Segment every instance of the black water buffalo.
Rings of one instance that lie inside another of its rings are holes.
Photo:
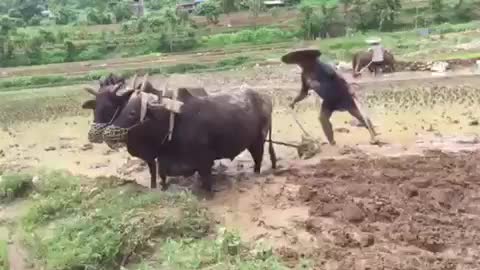
[[[158,162],[158,172],[162,180],[162,189],[167,189],[166,176],[192,176],[196,171],[200,174],[203,186],[207,191],[211,191],[211,171],[215,160],[227,158],[232,160],[247,148],[254,160],[254,172],[259,174],[264,152],[264,143],[268,134],[271,141],[272,112],[272,104],[271,100],[252,90],[243,90],[230,94],[219,94],[200,97],[188,94],[187,89],[178,89],[179,96],[177,100],[164,97],[159,98],[155,95],[139,91],[134,91],[129,100],[120,113],[104,131],[103,138],[112,147],[117,147],[122,143],[126,143],[129,154],[147,161],[151,176],[151,188],[156,188],[156,172],[155,158]],[[272,167],[276,169],[276,154],[270,141],[269,150]]]

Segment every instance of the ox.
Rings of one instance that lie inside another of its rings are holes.
[[[168,188],[166,176],[192,176],[196,171],[200,175],[204,189],[211,192],[211,171],[215,160],[226,158],[232,160],[242,152],[247,149],[253,157],[254,163],[254,172],[259,174],[263,158],[264,144],[268,134],[270,139],[269,150],[272,168],[276,169],[276,155],[271,141],[272,113],[273,106],[270,99],[252,90],[241,90],[232,94],[219,94],[208,96],[195,96],[189,93],[188,89],[178,89],[178,98],[162,97],[139,90],[135,90],[130,96],[129,100],[118,115],[104,131],[103,136],[106,143],[112,148],[116,148],[126,143],[128,152],[132,155],[147,162],[151,177],[151,188],[156,188],[156,182],[157,170],[155,160],[156,158],[163,191]]]

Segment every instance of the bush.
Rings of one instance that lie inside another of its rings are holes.
[[[214,24],[218,24],[219,20],[218,19],[220,15],[220,8],[217,2],[216,2],[212,0],[208,0],[200,5],[198,9],[197,14],[201,16],[205,16],[208,22]]]
[[[24,174],[15,174],[13,175],[0,175],[0,201],[4,202],[8,202],[13,200],[17,198],[25,196],[32,186],[32,176]]]
[[[121,1],[117,3],[116,3],[113,8],[113,13],[115,17],[117,23],[120,22],[128,20],[133,16],[132,12],[130,8],[130,2],[128,1]]]
[[[55,14],[55,23],[59,25],[65,25],[76,21],[77,19],[77,15],[75,11],[67,7],[63,7],[56,11]]]
[[[87,22],[92,25],[98,24],[102,25],[103,24],[111,24],[112,22],[112,14],[102,11],[95,9],[89,9],[87,12]]]

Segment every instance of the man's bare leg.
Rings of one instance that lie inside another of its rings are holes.
[[[319,119],[322,126],[322,128],[327,139],[331,145],[335,145],[336,143],[334,139],[334,136],[331,122],[330,121],[331,116],[333,112],[333,111],[326,107],[325,102],[322,103],[321,111]]]
[[[372,124],[369,118],[366,117],[368,116],[363,116],[360,112],[360,110],[355,106],[348,110],[349,113],[354,117],[362,124],[366,127],[370,134],[371,140],[372,143],[377,141],[375,137],[377,134],[374,129]]]

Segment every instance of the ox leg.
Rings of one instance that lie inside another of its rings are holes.
[[[213,181],[212,172],[211,174],[214,161],[212,160],[207,163],[204,163],[198,171],[200,178],[202,182],[202,186],[206,191],[211,192],[212,192],[212,179]]]
[[[158,169],[159,175],[161,179],[161,186],[163,191],[166,191],[168,188],[167,177],[165,169],[163,168],[159,162],[157,162],[158,166]]]
[[[212,192],[212,179],[211,168],[207,169],[203,169],[199,171],[200,176],[202,183],[202,187],[208,192]]]
[[[157,164],[154,159],[153,161],[148,161],[147,164],[148,165],[151,178],[151,182],[150,185],[151,189],[155,189],[157,186],[156,179],[157,181],[157,170],[156,166]]]
[[[321,125],[327,139],[331,145],[335,145],[336,143],[334,139],[333,129],[330,120],[333,111],[328,108],[325,104],[323,101],[321,109],[320,117],[319,117]]]
[[[253,144],[252,146],[248,148],[248,150],[250,153],[254,161],[254,173],[260,173],[262,161],[263,161],[264,149],[264,140],[262,137],[262,139]]]

